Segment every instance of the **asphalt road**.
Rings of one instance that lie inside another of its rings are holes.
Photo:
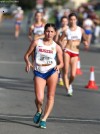
[[[84,88],[88,83],[90,75],[90,67],[93,66],[95,67],[95,81],[99,88],[100,86],[100,64],[99,60],[100,54],[100,47],[92,45],[89,51],[84,51],[84,47],[81,47],[80,55],[81,63],[81,69],[83,73],[81,76],[77,76],[75,80],[73,85],[74,93],[73,97],[67,97],[66,94],[65,88],[61,86],[57,86],[56,94],[55,99],[55,104],[52,112],[49,118],[48,117],[47,128],[45,130],[38,128],[38,125],[35,125],[32,120],[34,113],[35,115],[36,109],[34,103],[35,98],[34,93],[33,77],[32,70],[28,75],[25,71],[25,63],[23,59],[25,53],[29,45],[25,28],[25,21],[22,30],[20,37],[15,41],[14,34],[14,23],[10,20],[6,20],[0,27],[0,134],[37,134],[100,134],[100,87],[98,90],[88,89]]]

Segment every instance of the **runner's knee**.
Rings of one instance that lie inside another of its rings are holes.
[[[41,104],[42,106],[43,102],[43,98],[41,97],[40,97],[36,99],[38,104]]]
[[[47,99],[50,101],[54,101],[54,95],[47,95]]]
[[[71,78],[74,79],[76,75],[77,74],[71,74]]]

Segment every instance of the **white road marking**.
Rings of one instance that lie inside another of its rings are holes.
[[[0,78],[0,81],[5,82],[19,82],[20,80],[8,79],[3,78],[5,79],[1,78]]]
[[[21,80],[8,79],[6,79],[0,78],[0,82],[21,82]],[[73,85],[82,86],[86,86],[88,82],[82,82],[84,81],[77,83],[78,82],[74,82]],[[98,85],[96,86],[100,86],[100,84],[99,83],[95,83]],[[26,84],[28,85],[28,81],[27,83],[23,83]],[[7,87],[6,89],[8,89]],[[80,75],[80,77],[81,77],[81,76]],[[23,81],[24,81],[24,80],[23,79]],[[0,90],[1,90],[1,89],[0,88]]]
[[[50,117],[52,118],[47,118],[51,120],[62,121],[69,121],[82,122],[87,122],[96,123],[100,123],[100,120],[94,119],[83,119],[75,118],[77,119],[73,118],[60,118],[62,117],[57,118],[53,117],[54,118]]]
[[[2,117],[7,118],[13,118],[26,119],[31,119],[32,117],[33,116],[28,117],[30,116],[26,116],[22,115],[24,116],[20,116],[16,115],[18,116],[14,115],[7,115],[3,114],[5,115],[0,114],[0,118],[4,118]]]
[[[0,61],[1,64],[22,64],[22,65],[26,63],[23,61]],[[87,74],[88,72],[90,78],[90,69],[91,65],[82,65],[82,68],[83,74]],[[0,78],[0,81],[3,82],[18,82],[21,80],[7,79]],[[96,78],[96,74],[100,74],[100,68],[98,66],[94,66],[95,71],[94,69],[95,76]],[[86,82],[85,84],[85,80],[83,84],[83,82],[81,83],[73,83],[76,85],[80,86],[84,86],[88,83]],[[99,87],[100,85],[99,83],[98,83],[97,84]],[[1,90],[1,89],[0,88],[0,90]]]
[[[24,64],[25,66],[25,62],[23,61],[0,61],[0,64],[22,64],[23,65]],[[90,69],[91,65],[82,65],[82,71],[86,72],[90,72]],[[96,66],[94,66],[95,72],[96,73],[100,73],[100,70],[99,72],[100,68]],[[83,69],[86,68],[88,69]],[[97,69],[99,70],[96,70]]]
[[[25,62],[23,61],[0,61],[0,64],[25,64]]]
[[[90,74],[90,70],[88,69],[80,69],[84,72],[89,72]],[[95,69],[94,72],[95,73],[99,73],[100,75],[100,71]]]
[[[25,64],[24,60],[22,61],[0,61],[1,64]],[[98,66],[88,65],[86,65],[82,64],[81,67],[84,68],[90,68],[92,66],[96,69],[100,69]]]
[[[85,87],[86,86],[88,82],[87,83],[83,82],[85,83],[81,82],[83,83],[78,83],[74,82],[73,85],[80,86],[84,86]],[[96,83],[97,86],[100,86],[100,84]]]
[[[3,88],[0,88],[0,90],[3,90]]]
[[[89,123],[87,122],[94,123],[100,123],[100,120],[98,119],[92,119],[78,118],[69,118],[55,117],[49,117],[48,120],[61,121],[69,121],[80,122]],[[20,120],[24,120],[22,119],[26,120],[24,119],[32,120],[33,118],[33,116],[29,115],[31,116],[27,116],[23,115],[20,116],[16,115],[18,116],[14,115],[0,115],[0,118],[3,119],[7,119]]]
[[[81,67],[84,68],[90,68],[92,66],[97,69],[100,69],[98,66],[88,65],[86,65],[82,64]]]

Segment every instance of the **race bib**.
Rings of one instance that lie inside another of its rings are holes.
[[[39,55],[41,56],[37,57],[36,62],[36,64],[40,64],[41,65],[45,64],[50,65],[48,64],[53,64],[53,60],[55,60],[45,55]]]
[[[43,32],[40,30],[39,29],[36,33],[36,34],[41,35]]]

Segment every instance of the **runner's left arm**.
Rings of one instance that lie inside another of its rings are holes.
[[[63,42],[65,37],[66,37],[66,33],[67,32],[63,31],[61,36],[59,37],[58,42],[58,43],[61,47],[62,48],[66,47],[65,46]],[[67,43],[67,40],[66,41]]]
[[[56,47],[57,53],[58,65],[56,66],[56,70],[59,71],[59,69],[63,68],[64,63],[63,62],[63,53],[61,48],[58,44]]]
[[[86,49],[90,48],[89,47],[88,36],[86,35],[84,30],[82,29],[83,42],[84,44]]]

